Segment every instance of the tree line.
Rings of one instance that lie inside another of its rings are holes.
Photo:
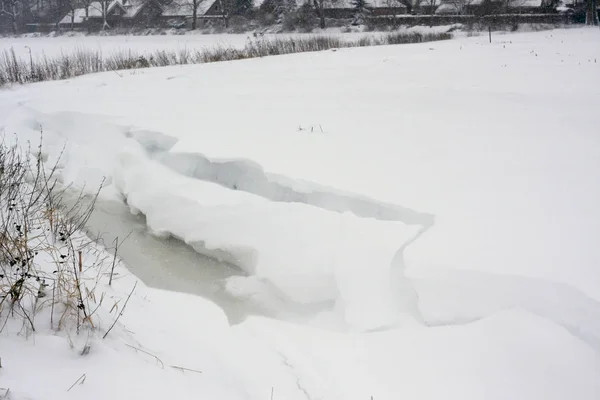
[[[71,16],[72,27],[74,25],[76,10],[83,10],[83,20],[90,22],[90,11],[94,8],[96,13],[102,15],[102,29],[111,29],[106,17],[108,9],[113,0],[0,0],[0,31],[18,33],[23,31],[23,25],[27,22],[39,22],[47,24],[56,24],[56,30],[60,20],[67,15]],[[253,0],[216,0],[220,7],[223,21],[226,27],[231,16],[244,16],[251,19],[261,17],[265,21],[264,15],[270,15],[270,23],[288,23],[292,25],[311,25],[313,17],[317,16],[320,28],[325,28],[327,0],[306,0],[298,7],[298,0],[265,0],[258,10],[254,8]],[[524,5],[526,0],[385,0],[387,9],[392,13],[399,7],[404,7],[407,14],[434,14],[436,9],[442,4],[450,8],[454,15],[488,15],[508,13],[510,9]],[[364,23],[373,9],[369,0],[350,0],[354,11],[354,23]],[[585,14],[585,20],[588,25],[598,25],[597,0],[586,0],[578,11]],[[190,15],[191,29],[196,29],[200,17],[199,10],[202,3],[210,0],[184,0],[181,4],[189,9]],[[558,4],[558,0],[550,0],[544,4],[548,12],[553,12]],[[89,22],[87,30],[91,30]]]

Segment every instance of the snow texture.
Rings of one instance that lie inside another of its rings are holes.
[[[588,105],[599,103],[600,33],[590,28],[533,33],[468,39],[426,44],[352,49],[204,65],[97,74],[66,81],[32,85],[0,91],[0,120],[7,134],[16,134],[20,141],[35,141],[43,127],[45,159],[49,165],[61,154],[61,180],[93,191],[106,175],[102,199],[125,200],[133,213],[142,213],[152,234],[178,237],[202,253],[214,255],[241,267],[249,276],[238,275],[228,280],[229,291],[240,296],[265,291],[294,303],[320,305],[306,326],[253,316],[231,328],[219,307],[197,297],[142,287],[121,323],[141,345],[169,363],[203,370],[201,377],[162,371],[151,357],[137,373],[140,354],[127,354],[114,342],[103,343],[91,362],[59,351],[60,339],[40,334],[36,344],[48,360],[64,356],[70,384],[87,368],[88,381],[76,389],[87,398],[221,398],[278,399],[508,399],[597,399],[600,392],[600,256],[596,248],[600,238],[600,143],[597,120]],[[42,385],[34,387],[21,379],[31,362],[16,369],[2,368],[0,383],[24,398],[65,398],[65,374],[52,367]],[[0,338],[3,365],[17,365],[22,338]]]

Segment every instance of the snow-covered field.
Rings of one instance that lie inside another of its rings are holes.
[[[380,36],[384,34],[380,32],[350,32],[342,33],[339,28],[331,28],[306,34],[298,33],[265,34],[256,38],[253,33],[241,34],[201,34],[197,32],[189,32],[183,35],[160,35],[138,36],[126,35],[104,36],[87,36],[80,34],[50,37],[46,36],[0,37],[0,52],[13,49],[18,56],[28,60],[30,53],[35,58],[43,56],[54,57],[63,54],[71,54],[79,50],[99,51],[105,56],[121,52],[133,52],[137,54],[148,54],[161,50],[175,51],[186,50],[196,50],[219,47],[240,48],[247,44],[249,40],[300,37],[327,36],[340,37],[352,42],[366,36]],[[425,27],[419,26],[403,28],[399,31],[412,32],[431,33],[446,32],[458,26],[452,25],[445,26]]]
[[[412,45],[342,50],[222,63],[98,74],[65,81],[10,88],[0,92],[0,123],[21,141],[37,140],[42,129],[48,166],[53,164],[67,142],[59,163],[62,181],[93,191],[106,176],[103,201],[126,201],[132,212],[144,214],[152,234],[180,238],[198,251],[237,265],[247,274],[228,277],[222,285],[233,296],[296,304],[314,310],[301,320],[280,321],[254,315],[231,328],[219,307],[198,297],[140,286],[121,321],[119,334],[84,358],[69,352],[64,338],[37,333],[35,342],[5,335],[0,337],[0,387],[10,387],[17,399],[169,397],[231,399],[331,399],[598,399],[600,395],[600,214],[600,126],[593,108],[600,103],[600,32],[593,28],[498,36],[491,45],[485,37]],[[203,374],[161,368],[154,359],[124,345],[145,349],[168,364],[203,370]],[[70,372],[43,375],[59,359]],[[87,382],[66,393],[66,389],[84,372]],[[45,378],[35,387],[22,377],[26,374]]]
[[[213,48],[218,46],[242,48],[250,40],[255,40],[251,34],[214,34],[208,35],[190,34],[188,35],[164,35],[142,36],[80,36],[38,37],[0,38],[0,51],[14,49],[17,54],[22,57],[29,57],[29,48],[34,56],[44,55],[49,56],[56,56],[61,54],[70,54],[79,49],[83,49],[95,51],[100,51],[105,55],[109,55],[114,52],[131,51],[140,54],[148,54],[160,50],[178,51],[183,50],[195,50],[205,48]],[[349,40],[354,40],[367,35],[380,35],[380,33],[342,33],[326,33],[326,34],[345,37]],[[274,37],[307,36],[302,34],[279,34],[275,35],[266,35],[266,37]]]
[[[250,35],[239,34],[241,35],[175,35],[153,36],[97,36],[93,37],[79,36],[41,37],[0,38],[0,50],[4,51],[12,48],[22,57],[29,56],[29,48],[33,55],[57,56],[62,53],[71,54],[77,49],[98,50],[105,54],[118,51],[133,51],[139,53],[149,53],[159,50],[169,50],[174,51],[186,49],[197,49],[216,46],[243,46],[249,39]]]

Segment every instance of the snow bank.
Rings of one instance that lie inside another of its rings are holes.
[[[600,303],[582,292],[568,285],[549,281],[515,276],[507,276],[467,271],[454,271],[441,268],[417,269],[408,269],[407,274],[419,295],[419,310],[427,325],[432,326],[467,323],[507,309],[520,308],[552,321],[561,326],[574,336],[585,342],[600,353],[600,321],[596,316],[600,315]]]
[[[103,187],[101,195],[107,198],[114,198],[116,194],[110,173],[116,161],[115,149],[135,145],[127,136],[133,136],[128,126],[116,124],[104,115],[61,112],[48,115],[26,106],[21,106],[16,108],[5,117],[2,124],[4,132],[14,135],[21,146],[36,148],[42,140],[42,152],[46,166],[49,170],[56,167],[57,172],[55,177],[64,183],[93,194]]]
[[[272,202],[244,192],[230,190],[218,185],[177,175],[165,167],[147,158],[143,152],[132,149],[121,153],[114,175],[117,187],[126,197],[131,209],[146,214],[148,226],[157,235],[167,234],[180,238],[200,252],[220,256],[225,252],[229,261],[241,267],[249,273],[268,280],[285,296],[299,303],[316,303],[334,300],[342,308],[347,325],[359,329],[370,329],[396,323],[397,313],[393,299],[391,279],[394,258],[400,247],[416,233],[416,229],[397,222],[383,222],[371,219],[359,218],[351,214],[332,213],[322,209],[299,203]]]
[[[329,187],[272,173],[267,173],[260,164],[246,159],[230,159],[210,158],[203,154],[184,151],[175,139],[173,144],[170,136],[163,135],[159,140],[168,142],[168,146],[164,146],[167,151],[157,152],[155,141],[149,141],[144,137],[140,137],[138,141],[153,157],[171,169],[184,175],[205,181],[209,181],[234,190],[239,190],[258,195],[272,201],[304,203],[335,212],[350,212],[360,217],[388,221],[398,221],[413,225],[431,226],[434,222],[434,216],[394,204],[382,202],[364,195],[342,191]]]
[[[400,247],[417,232],[420,226],[408,226],[399,221],[431,223],[431,216],[410,210],[312,184],[264,174],[260,167],[240,160],[214,161],[202,159],[199,154],[188,155],[171,151],[178,139],[155,131],[136,128],[102,115],[64,112],[45,114],[21,105],[4,120],[5,130],[19,132],[19,140],[36,144],[43,132],[43,152],[48,169],[58,163],[57,176],[66,183],[94,192],[103,184],[102,198],[119,200],[124,195],[132,209],[146,214],[148,227],[157,235],[167,234],[180,238],[199,252],[239,266],[259,280],[233,279],[227,284],[228,292],[245,298],[250,292],[266,309],[297,308],[289,301],[311,306],[307,309],[336,307],[336,328],[372,329],[398,322],[402,310],[416,315],[415,295],[410,283],[403,276]],[[143,277],[153,276],[154,272],[138,272]],[[175,172],[180,172],[195,178],[184,177]],[[118,228],[107,226],[104,231]]]
[[[73,228],[69,216],[58,214],[55,201],[50,209],[45,196],[48,182],[38,175],[28,183],[20,178],[28,169],[18,156],[14,157],[7,148],[9,141],[2,144],[3,170],[16,172],[9,178],[3,177],[2,183],[11,187],[11,191],[3,190],[0,199],[4,244],[0,266],[0,292],[2,299],[0,310],[0,353],[3,359],[0,374],[0,397],[7,399],[129,399],[138,396],[148,399],[207,397],[239,399],[258,398],[252,394],[252,386],[242,378],[240,364],[233,363],[227,342],[233,342],[228,322],[222,310],[202,298],[152,290],[143,285],[103,248]],[[180,367],[194,368],[196,372],[185,375]],[[191,315],[175,312],[189,307],[193,309]],[[193,330],[195,341],[186,340]]]

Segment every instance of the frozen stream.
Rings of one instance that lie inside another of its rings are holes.
[[[244,275],[243,271],[232,265],[201,255],[184,243],[174,238],[161,238],[151,235],[147,229],[144,216],[131,214],[127,206],[117,201],[98,199],[87,224],[86,233],[93,238],[101,237],[102,242],[109,248],[114,247],[115,238],[119,238],[118,254],[131,272],[149,286],[160,289],[182,292],[198,295],[208,299],[219,305],[226,313],[231,323],[237,323],[250,314],[259,314],[266,315],[273,314],[258,306],[229,294],[225,289],[225,279],[235,275]],[[65,196],[64,201],[71,207],[74,203],[77,195],[70,194]],[[87,202],[92,201],[86,197]]]
[[[119,241],[118,254],[131,272],[149,286],[160,289],[188,293],[201,296],[213,302],[223,309],[232,324],[240,323],[248,315],[261,315],[283,320],[311,324],[320,311],[332,310],[333,304],[318,304],[301,306],[276,296],[265,287],[255,286],[255,296],[237,297],[226,290],[225,281],[232,277],[246,277],[245,272],[233,265],[201,254],[185,243],[173,237],[163,238],[154,236],[148,232],[144,215],[133,215],[126,204],[118,201],[99,199],[88,221],[86,232],[92,238],[100,237],[107,248],[112,248],[117,237]],[[575,335],[600,350],[600,325],[591,317],[600,311],[600,304],[567,285],[522,277],[484,274],[475,272],[431,269],[423,272],[422,276],[410,279],[418,292],[419,308],[424,323],[429,326],[462,324],[490,315],[503,309],[515,307],[522,308],[558,323]],[[64,196],[65,205],[72,206],[77,196],[71,193]],[[90,196],[83,201],[90,201]]]
[[[319,325],[325,324],[337,330],[325,320],[319,322],[314,318],[322,311],[332,310],[333,304],[316,304],[308,306],[301,306],[274,295],[266,286],[254,285],[254,292],[252,296],[237,297],[226,290],[225,280],[234,277],[245,278],[245,273],[235,266],[203,255],[178,239],[156,237],[149,233],[143,215],[133,215],[126,204],[119,201],[99,199],[87,223],[87,234],[93,238],[99,237],[109,249],[118,236],[119,240],[118,254],[131,272],[149,286],[160,289],[188,293],[201,296],[213,302],[223,309],[232,324],[240,323],[248,315],[262,315],[282,320]],[[598,314],[600,304],[579,291],[567,285],[523,277],[483,274],[475,272],[432,269],[410,279],[418,294],[418,307],[424,324],[430,326],[463,324],[491,315],[504,309],[517,307],[554,321],[596,349],[600,349],[600,326],[593,316]],[[77,198],[77,194],[69,193],[62,198],[66,205],[72,207]],[[84,201],[89,202],[92,198],[86,197]]]
[[[330,304],[307,306],[301,306],[276,297],[265,288],[257,287],[257,296],[237,297],[226,290],[226,279],[234,276],[245,277],[245,272],[233,265],[198,253],[191,247],[178,239],[170,237],[164,238],[155,236],[148,232],[144,215],[133,215],[125,203],[113,200],[98,199],[86,227],[86,233],[92,238],[99,238],[106,247],[113,250],[115,239],[119,238],[118,255],[127,266],[128,270],[149,286],[159,289],[188,293],[201,296],[213,302],[223,309],[232,324],[240,323],[247,315],[261,315],[281,319],[300,322],[309,319],[324,308],[328,308]],[[69,208],[73,206],[78,197],[77,193],[68,192],[63,197],[63,201]],[[89,203],[92,197],[85,197],[83,201]]]

